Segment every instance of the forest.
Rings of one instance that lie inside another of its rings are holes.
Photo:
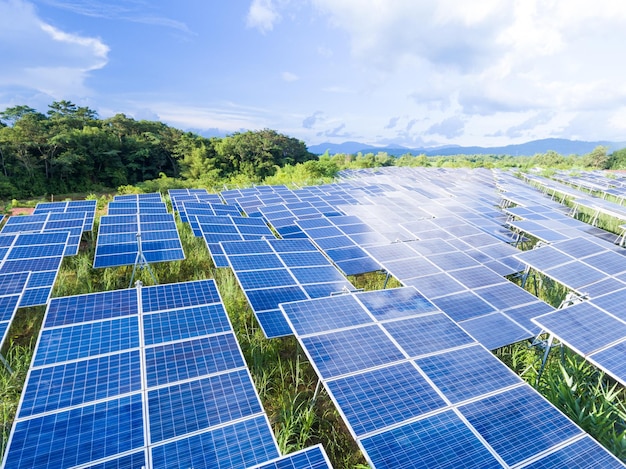
[[[25,105],[10,107],[0,112],[0,200],[60,195],[111,192],[122,186],[145,185],[148,190],[164,190],[177,187],[204,187],[218,190],[227,185],[244,186],[256,183],[285,183],[296,181],[312,184],[330,180],[339,170],[391,166],[482,167],[517,168],[524,170],[534,167],[552,169],[626,169],[626,148],[609,154],[606,147],[598,147],[588,154],[564,156],[552,151],[530,157],[502,155],[465,155],[434,157],[406,154],[396,158],[384,152],[351,155],[341,154],[317,156],[309,152],[304,142],[269,129],[240,132],[221,138],[208,138],[174,128],[158,121],[136,120],[121,113],[102,120],[93,109],[78,106],[70,101],[62,100],[51,103],[45,114]]]

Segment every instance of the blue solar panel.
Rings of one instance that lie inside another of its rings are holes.
[[[439,468],[443,469],[501,467],[499,463],[473,432],[452,410],[444,412],[362,439],[361,443],[372,465],[377,468]]]
[[[438,313],[384,323],[384,327],[410,357],[414,357],[454,347],[474,343],[473,339],[451,320],[443,314]]]
[[[134,351],[48,367],[33,369],[23,394],[19,417],[21,418],[116,396],[140,390],[141,386],[140,362],[139,351]]]
[[[458,322],[477,317],[493,312],[497,309],[492,306],[474,293],[470,291],[465,291],[438,298],[432,299],[433,303],[452,318],[453,320]]]
[[[405,357],[377,325],[372,325],[353,329],[304,338],[302,342],[321,376],[325,379],[385,364],[404,359]]]
[[[245,467],[278,458],[277,446],[221,301],[213,280],[180,283],[55,299],[49,307],[25,389],[6,454],[5,467],[62,467],[79,465],[115,468],[149,463],[150,467],[186,467],[188,461],[210,460],[207,467]],[[213,450],[207,447],[212,441],[219,445]],[[152,450],[152,462],[146,455]],[[142,322],[146,332],[138,329]]]
[[[621,468],[625,466],[602,447],[592,440],[591,436],[586,436],[581,439],[577,440],[534,462],[525,467],[529,469],[587,469],[593,467],[606,469]]]
[[[372,319],[358,303],[352,295],[341,295],[333,297],[301,302],[286,304],[282,304],[281,308],[289,319],[295,331],[298,335],[304,335],[332,330],[362,324],[371,323]]]
[[[43,330],[40,337],[35,358],[32,366],[40,366],[131,349],[139,346],[138,323],[137,316],[83,324],[60,328]]]
[[[564,442],[573,437],[583,433],[579,428],[528,386],[520,386],[493,396],[459,407],[461,413],[479,433],[510,466],[514,465]]]
[[[132,215],[110,215],[101,217],[93,268],[112,267],[135,264],[144,260],[148,263],[179,260],[184,260],[184,254],[173,215],[166,212],[158,214],[142,213],[137,212]],[[123,242],[120,238],[119,234],[127,234]],[[140,245],[143,259],[139,256]]]
[[[281,310],[277,308],[277,309],[260,312],[256,312],[256,317],[266,337],[269,338],[280,337],[293,334],[292,330],[284,316]]]
[[[16,422],[4,463],[6,467],[72,467],[142,447],[144,443],[142,404],[142,394],[134,394],[119,399],[106,401],[87,406],[74,408],[61,412]]]
[[[417,359],[416,363],[440,390],[449,401],[454,404],[510,386],[523,383],[518,377],[500,362],[497,358],[480,346],[471,346],[471,347],[445,352],[435,355]]]
[[[586,355],[598,350],[612,343],[623,339],[626,335],[626,324],[607,314],[590,303],[581,303],[537,318],[533,320],[544,329],[550,332],[581,354]]]
[[[507,315],[497,312],[476,318],[460,322],[459,325],[473,337],[488,349],[492,350],[527,339],[534,337],[534,333],[513,322]]]
[[[269,425],[265,417],[260,416],[253,419],[249,419],[226,426],[151,448],[153,469],[166,469],[174,467],[222,468],[243,469],[279,456]]]
[[[155,443],[200,430],[263,412],[253,384],[247,370],[241,370],[209,377],[149,391],[148,396],[148,403],[150,418],[150,430],[151,442]]]
[[[320,444],[315,446],[305,449],[282,457],[276,460],[256,466],[252,469],[331,469],[332,467],[326,456],[323,448]]]
[[[20,294],[15,294],[11,295],[6,295],[0,296],[0,321],[11,321],[19,302],[20,298]]]
[[[297,285],[297,282],[287,269],[270,269],[266,270],[262,270],[242,271],[237,273],[237,277],[239,280],[243,289],[248,290],[252,289],[276,287],[282,286]]]
[[[246,366],[235,338],[232,332],[224,335],[218,335],[180,342],[170,343],[146,349],[146,366],[147,384],[151,387],[189,379]]]
[[[270,289],[250,290],[245,293],[253,309],[258,312],[274,309],[277,309],[280,303],[297,301],[307,299],[307,295],[303,291],[300,286],[288,286],[284,287],[278,287]]]
[[[24,289],[29,278],[29,272],[21,272],[19,273],[15,273],[3,275],[0,275],[0,295],[11,295],[21,293]]]
[[[100,320],[130,315],[137,312],[137,292],[133,289],[119,290],[86,295],[80,295],[60,298],[51,303],[48,309],[44,326],[48,328],[61,325]]]
[[[380,321],[387,319],[393,319],[412,316],[437,311],[436,307],[413,288],[397,288],[384,290],[368,292],[360,294],[358,298],[376,319]]]
[[[327,386],[357,437],[372,432],[444,407],[446,403],[424,378],[414,366],[409,363],[406,362],[326,382]]]
[[[142,288],[142,307],[145,312],[151,312],[197,305],[204,304],[220,303],[221,300],[213,279],[180,283],[167,284],[151,287]]]
[[[198,336],[222,332],[230,329],[230,325],[221,304],[213,304],[181,309],[170,310],[143,316],[145,345],[152,345],[177,340],[186,339]]]

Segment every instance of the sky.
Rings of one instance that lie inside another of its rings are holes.
[[[565,138],[589,141],[626,141],[626,3],[622,0],[311,0],[23,0],[0,0],[0,110],[24,104],[44,112],[53,101],[68,100],[95,110],[102,119],[121,113],[136,119],[159,120],[177,128],[207,135],[225,135],[240,131],[269,128],[311,144],[356,141],[369,144],[424,148],[446,145],[498,146],[545,138]]]

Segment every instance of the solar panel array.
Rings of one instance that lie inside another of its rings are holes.
[[[381,266],[358,244],[348,235],[353,224],[360,228],[362,224],[353,217],[340,217],[325,217],[299,220],[295,222],[302,230],[334,263],[345,275],[354,275],[381,270]]]
[[[144,260],[149,263],[180,260],[184,260],[184,253],[173,215],[167,212],[166,206],[161,200],[159,194],[138,194],[134,195],[116,196],[115,200],[109,204],[109,215],[101,217],[94,260],[93,268],[113,267],[138,264]],[[112,210],[124,214],[114,215],[110,214]]]
[[[626,257],[621,251],[617,251],[615,247],[599,240],[578,237],[539,247],[532,250],[521,252],[515,256],[529,267],[560,283],[581,295],[587,295],[593,297],[626,287]]]
[[[198,227],[204,239],[216,267],[229,267],[229,264],[220,242],[225,241],[245,241],[276,238],[263,219],[259,218],[227,215],[216,216],[208,215],[193,215],[194,225]]]
[[[407,286],[414,286],[427,298],[433,302],[487,348],[492,349],[533,337],[539,331],[535,324],[530,321],[531,317],[551,311],[551,307],[520,287],[506,279],[488,267],[494,260],[487,257],[480,262],[443,240],[428,239],[423,241],[406,242],[368,248],[368,252],[382,264],[388,272]]]
[[[355,289],[352,285],[317,249],[308,239],[274,239],[268,240],[222,242],[221,245],[266,337],[278,337],[293,334],[279,308],[279,303],[329,296],[334,293]]]
[[[43,233],[24,233],[9,235],[0,235],[0,275],[6,274],[15,275],[26,272],[31,273],[25,285],[23,294],[19,303],[19,307],[25,307],[43,305],[48,302],[55,281],[65,252],[69,233],[65,231]]]
[[[240,210],[237,206],[221,204],[216,204],[201,202],[181,202],[182,210],[180,213],[181,221],[189,223],[196,237],[202,236],[202,231],[197,222],[196,216],[224,216],[228,215],[237,216],[241,216]]]
[[[187,222],[184,210],[183,202],[191,202],[204,203],[221,204],[222,202],[221,197],[217,194],[209,194],[206,189],[170,189],[168,192],[172,206],[173,212],[178,212],[183,222]]]
[[[86,221],[87,212],[73,212],[61,213],[51,212],[37,215],[16,216],[10,217],[0,232],[0,234],[29,233],[45,233],[68,232],[69,236],[64,253],[65,257],[78,254],[80,242]]]
[[[84,232],[93,231],[94,222],[97,205],[97,200],[78,200],[76,201],[48,202],[44,203],[38,203],[33,212],[34,215],[37,215],[47,213],[78,213],[82,212],[86,213],[85,222],[83,229]]]
[[[290,303],[281,305],[300,343],[372,467],[378,468],[447,467],[550,467],[558,461],[567,458],[575,460],[579,467],[622,467],[621,463],[568,419],[413,288],[400,288]]]
[[[243,468],[269,463],[268,467],[281,467],[277,445],[213,279],[97,293],[53,299],[49,305],[4,458],[3,467],[143,467],[160,468],[183,467],[220,467]],[[328,467],[318,448],[301,454],[301,460],[312,462],[308,467]]]

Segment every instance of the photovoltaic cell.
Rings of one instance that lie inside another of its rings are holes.
[[[545,330],[550,332],[579,353],[583,355],[587,355],[626,337],[626,324],[614,318],[590,303],[586,302],[555,311],[532,320]]]
[[[167,469],[175,467],[223,468],[244,469],[278,457],[278,453],[269,424],[263,415],[252,419],[248,419],[185,438],[166,443],[155,447],[151,449],[153,468],[158,469]]]
[[[87,406],[74,408],[65,411],[17,421],[14,425],[11,445],[5,454],[4,467],[71,467],[139,448],[144,445],[142,406],[141,393],[132,395]],[[41,438],[45,434],[48,438]]]
[[[375,468],[428,468],[435,467],[444,469],[497,467],[502,466],[464,422],[452,411],[446,411],[418,421],[404,425],[370,437],[362,438],[361,443],[369,459]]]
[[[297,334],[302,336],[357,325],[370,323],[372,319],[367,313],[351,295],[342,295],[326,298],[309,301],[282,304],[281,307]]]
[[[148,404],[149,408],[151,441],[155,443],[200,430],[263,412],[255,390],[247,371],[241,370],[177,384],[164,388],[158,388],[148,392]]]
[[[88,360],[76,361],[49,367],[33,369],[23,394],[19,417],[23,417],[56,410],[106,398],[141,390],[140,359],[138,350],[100,357]]]
[[[415,357],[453,347],[472,343],[474,340],[444,314],[437,313],[406,319],[384,323],[384,327],[410,357]]]
[[[501,347],[527,339],[534,337],[533,333],[517,324],[506,315],[500,312],[496,312],[487,315],[459,322],[459,325],[480,343],[490,350],[494,350]]]
[[[327,386],[346,418],[357,437],[411,418],[416,417],[445,406],[445,402],[426,381],[415,367],[407,362],[373,370],[327,382]]]
[[[513,385],[518,385],[523,382],[506,367],[499,366],[498,359],[483,348],[475,345],[470,347],[445,352],[415,360],[417,364],[441,391],[450,402],[454,404]]]
[[[622,468],[623,464],[601,446],[594,442],[590,436],[586,436],[551,453],[535,462],[523,467],[530,469],[586,469],[592,467],[598,467],[610,469],[615,468]]]
[[[287,455],[273,461],[261,464],[250,469],[331,469],[332,467],[321,444]]]
[[[302,341],[317,368],[320,375],[325,379],[401,360],[405,357],[377,325],[363,327],[303,338]]]
[[[571,438],[582,434],[581,430],[573,423],[528,386],[520,386],[466,405],[461,406],[459,410],[463,415],[478,432],[496,451],[511,466],[519,463],[534,455],[563,443]]]

